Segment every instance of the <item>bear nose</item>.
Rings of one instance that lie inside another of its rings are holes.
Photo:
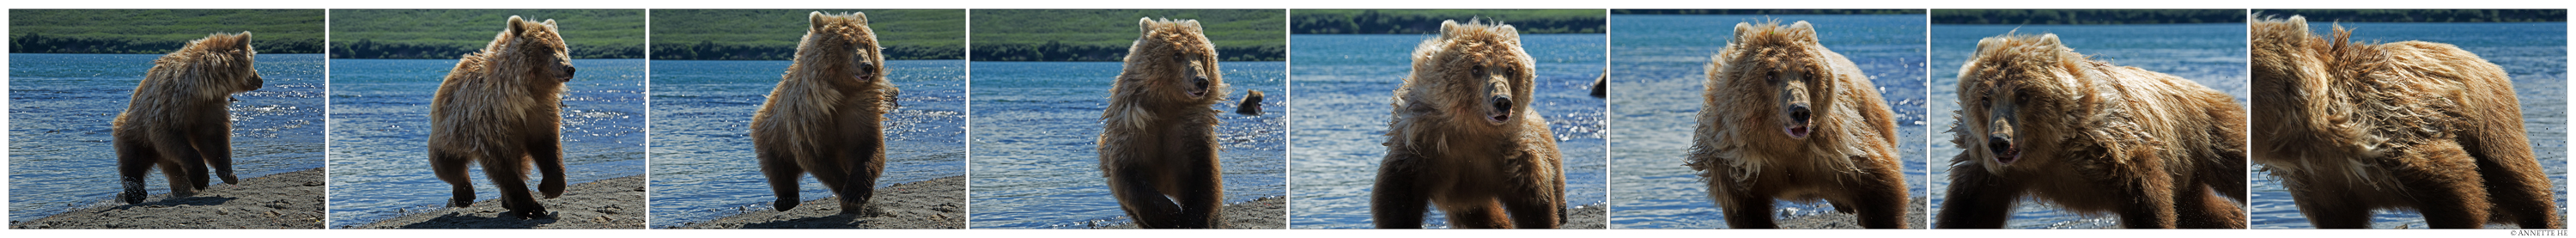
[[[1496,96],[1491,99],[1493,109],[1499,112],[1503,112],[1508,113],[1512,107],[1513,103],[1511,98],[1507,97]]]
[[[1210,88],[1210,81],[1204,76],[1193,75],[1192,78],[1193,82],[1198,89],[1203,90]]]
[[[2009,153],[2013,148],[2012,143],[2009,138],[1998,135],[1988,137],[1988,148],[1992,153],[2000,154]]]
[[[1806,123],[1810,120],[1811,114],[1811,109],[1805,104],[1801,103],[1799,104],[1794,104],[1790,105],[1789,112],[1790,119],[1797,123]]]

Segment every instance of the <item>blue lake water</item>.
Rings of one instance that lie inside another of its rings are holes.
[[[450,196],[449,185],[434,176],[426,159],[429,105],[441,81],[457,62],[453,60],[334,59],[331,95],[330,204],[332,227],[362,225],[406,214],[441,210]],[[568,185],[645,173],[645,59],[576,59],[571,63],[582,71],[564,87],[561,135]],[[499,198],[499,192],[476,164],[470,173],[479,200]],[[531,171],[531,184],[537,180]]]
[[[27,221],[93,205],[121,204],[110,199],[121,190],[110,122],[127,108],[133,92],[160,54],[9,54],[9,195],[9,221]],[[322,123],[324,110],[324,61],[321,54],[258,54],[254,63],[265,84],[259,89],[234,95],[231,103],[233,168],[238,179],[323,167]],[[157,168],[145,179],[150,193],[158,199],[168,193],[168,183]]]
[[[977,228],[1086,228],[1091,224],[1123,223],[1125,214],[1110,194],[1098,165],[1096,146],[1111,83],[1123,66],[1121,62],[973,62],[972,170],[971,226]],[[1219,62],[1224,81],[1230,85],[1227,102],[1209,109],[1229,111],[1220,115],[1219,140],[1224,141],[1220,155],[1227,203],[1232,203],[1285,194],[1285,175],[1286,97],[1284,62]],[[1247,116],[1230,113],[1247,89],[1266,91],[1263,116]]]
[[[791,61],[728,61],[654,60],[653,65],[653,146],[651,186],[653,227],[668,227],[711,220],[748,211],[771,210],[775,197],[760,170],[748,133],[751,119],[778,83]],[[891,60],[886,62],[890,77],[900,90],[900,107],[885,117],[887,167],[875,186],[879,187],[944,177],[965,175],[965,60]],[[830,190],[809,176],[802,176],[801,199],[814,200],[834,197]]]
[[[2567,57],[2567,25],[2563,22],[2549,23],[2342,23],[2349,29],[2353,29],[2353,41],[2383,43],[2416,40],[2456,45],[2504,68],[2512,79],[2525,122],[2525,132],[2539,162],[2548,174],[2562,217],[2566,212],[2567,194],[2565,105]],[[2290,195],[2276,177],[2258,171],[2254,175],[2250,209],[2253,228],[2314,228],[2298,210]],[[2420,215],[2412,211],[2375,211],[2372,218],[2374,228],[2391,228],[2401,226],[2426,227]],[[2311,31],[2323,35],[2331,32],[2332,22],[2310,22]],[[2490,225],[2489,228],[2519,228],[2511,225]]]
[[[1948,184],[1948,160],[1962,151],[1948,139],[1956,137],[1947,131],[1955,124],[1958,99],[1956,90],[1958,69],[1972,56],[1978,40],[2015,31],[2024,34],[2055,33],[2067,47],[2079,53],[2120,66],[2132,66],[2185,78],[2234,96],[2240,105],[2247,101],[2246,26],[2241,23],[2206,24],[2082,25],[1931,25],[1931,102],[1931,128],[1935,133],[1930,148],[1932,158],[1939,158],[1933,167],[1931,211],[1937,218]],[[2118,219],[2113,217],[2085,217],[2066,211],[2050,202],[2021,202],[2007,224],[2007,228],[2116,228]]]
[[[1612,228],[1726,228],[1722,211],[1709,199],[1706,184],[1685,163],[1698,113],[1703,105],[1702,91],[1707,80],[1705,67],[1729,41],[1736,23],[1779,20],[1784,24],[1805,20],[1817,29],[1821,44],[1858,64],[1897,116],[1899,151],[1909,195],[1925,196],[1926,163],[1925,84],[1924,17],[1915,15],[1614,15],[1612,107],[1618,118],[1616,136],[1612,162]],[[1783,201],[1776,204],[1775,216],[1809,215],[1833,211],[1826,204],[1801,204]]]
[[[1292,35],[1295,86],[1294,123],[1294,195],[1290,204],[1291,226],[1298,229],[1374,227],[1369,204],[1373,184],[1386,150],[1384,141],[1392,94],[1411,71],[1409,56],[1420,42],[1433,35],[1298,35]],[[1523,47],[1538,63],[1533,106],[1549,124],[1565,161],[1566,196],[1569,206],[1595,206],[1606,205],[1606,102],[1588,96],[1592,80],[1601,75],[1607,43],[1603,34],[1521,34]],[[1447,227],[1443,212],[1426,215],[1425,227]]]

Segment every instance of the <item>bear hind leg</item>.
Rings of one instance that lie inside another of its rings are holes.
[[[465,166],[472,162],[471,158],[462,157],[453,152],[432,148],[429,154],[434,174],[441,180],[451,186],[451,199],[448,206],[453,207],[470,207],[475,201],[475,192],[467,173],[469,169]]]
[[[2482,228],[2491,206],[2488,195],[2476,170],[2476,162],[2458,144],[2439,143],[2423,145],[2422,149],[2405,157],[2384,159],[2387,164],[2381,166],[2390,169],[2400,183],[2413,192],[2411,196],[2412,205],[2423,215],[2428,227],[2437,228]]]
[[[2490,221],[2510,221],[2525,229],[2564,229],[2548,181],[2535,161],[2528,158],[2480,158],[2478,168],[2493,206]]]
[[[146,177],[161,158],[159,154],[151,147],[139,141],[120,138],[113,143],[119,154],[118,169],[123,189],[119,196],[120,200],[128,204],[134,204],[144,202],[148,197],[148,192],[145,188],[146,184]]]

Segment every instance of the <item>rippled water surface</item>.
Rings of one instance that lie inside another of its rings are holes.
[[[117,155],[113,148],[110,122],[128,108],[133,91],[161,55],[153,54],[9,54],[9,187],[9,220],[28,221],[92,205],[121,204],[110,199],[122,189],[115,165]],[[254,64],[265,84],[259,89],[234,95],[229,108],[232,119],[232,146],[235,175],[241,179],[322,167],[322,139],[324,62],[321,54],[258,54]],[[169,193],[167,182],[157,167],[145,180],[150,193],[157,197]],[[211,186],[226,186],[218,179]]]
[[[1294,171],[1294,195],[1290,204],[1292,228],[1306,229],[1327,228],[1373,228],[1369,207],[1371,190],[1386,150],[1384,144],[1392,94],[1411,70],[1409,57],[1417,45],[1431,35],[1299,35],[1291,36],[1295,96]],[[1538,63],[1533,106],[1548,123],[1565,161],[1566,197],[1569,206],[1598,206],[1606,204],[1606,132],[1604,100],[1588,97],[1592,80],[1601,75],[1606,44],[1604,34],[1521,34],[1523,47]],[[1447,227],[1444,214],[1436,212],[1427,215],[1425,227]]]
[[[1934,166],[1929,211],[1937,216],[1947,186],[1948,160],[1962,151],[1948,140],[1956,136],[1949,133],[1959,109],[1956,89],[1958,68],[1972,55],[1978,40],[2016,31],[2025,34],[2054,33],[2069,48],[2093,58],[2121,66],[2132,66],[2185,78],[2234,96],[2240,104],[2247,101],[2246,50],[2246,26],[2241,23],[2205,24],[2088,25],[2080,26],[2054,25],[1931,25],[1931,97],[1930,124],[1935,133],[1930,146],[1931,158],[1939,158]],[[2110,217],[2084,217],[2045,202],[2022,202],[2007,223],[2008,228],[2117,228],[2117,219]]]
[[[2384,43],[2412,40],[2452,44],[2505,68],[2511,78],[2521,107],[2527,139],[2550,180],[2562,217],[2566,214],[2567,193],[2565,105],[2567,24],[2558,23],[2342,23],[2349,29],[2353,29],[2353,41]],[[2252,225],[2256,228],[2312,228],[2278,179],[2258,170],[2255,174],[2251,198]],[[2421,215],[2414,211],[2375,211],[2371,220],[2375,228],[2411,227],[2426,228]],[[2332,23],[2312,20],[2311,32],[2323,34],[2331,32]],[[2490,225],[2489,228],[2517,228],[2511,225]]]
[[[973,62],[972,145],[971,226],[977,228],[1085,228],[1092,224],[1124,223],[1124,213],[1110,194],[1099,168],[1096,148],[1111,83],[1123,67],[1121,62]],[[1220,153],[1227,203],[1284,195],[1286,107],[1284,62],[1220,62],[1223,78],[1230,86],[1227,101],[1209,109],[1228,111],[1219,115],[1218,138],[1224,146]],[[1247,116],[1230,113],[1247,89],[1266,91],[1263,116]]]
[[[1701,110],[1708,63],[1713,55],[1727,44],[1737,23],[1779,20],[1785,24],[1805,20],[1817,29],[1820,43],[1860,66],[1897,117],[1899,152],[1909,196],[1925,196],[1925,84],[1924,17],[1913,15],[1614,15],[1612,106],[1617,116],[1612,178],[1612,228],[1726,228],[1722,211],[1709,199],[1706,184],[1685,164],[1697,115]],[[1775,216],[1808,215],[1831,211],[1828,205],[1785,202],[1778,202]]]
[[[330,175],[331,227],[356,226],[402,215],[441,209],[450,196],[449,185],[436,178],[426,160],[426,141],[430,130],[429,115],[431,99],[445,75],[455,66],[457,60],[332,59]],[[580,69],[575,79],[566,82],[560,130],[568,185],[645,173],[645,59],[576,59],[571,63]],[[479,200],[499,198],[499,192],[476,164],[470,173]],[[532,171],[528,182],[539,180]]]
[[[652,175],[653,227],[666,227],[711,220],[747,211],[771,210],[775,197],[760,170],[748,132],[752,116],[767,99],[791,61],[724,61],[654,60],[653,65],[653,138]],[[901,91],[898,100],[901,107],[885,115],[887,168],[876,183],[878,187],[965,174],[964,113],[965,60],[889,60],[887,64],[889,76]],[[801,199],[816,200],[834,196],[829,189],[809,176],[802,176]]]

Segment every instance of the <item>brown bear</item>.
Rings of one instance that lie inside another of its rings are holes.
[[[2350,32],[2337,25],[2330,39],[2311,34],[2303,16],[2293,16],[2285,20],[2266,18],[2252,22],[2252,87],[2256,110],[2252,130],[2262,132],[2253,153],[2255,162],[2266,165],[2266,170],[2281,179],[2302,213],[2318,228],[2368,228],[2372,209],[2418,210],[2431,228],[2478,228],[2488,223],[2513,223],[2527,229],[2562,229],[2549,183],[2528,145],[2513,85],[2503,69],[2451,44],[2412,41],[2373,45],[2349,41]]]
[[[432,129],[427,142],[428,156],[436,176],[452,186],[451,207],[469,207],[475,198],[466,164],[479,164],[502,194],[503,206],[513,214],[525,218],[545,215],[545,208],[528,192],[525,172],[532,164],[543,177],[537,189],[547,198],[559,197],[565,187],[560,131],[560,96],[565,82],[573,79],[576,69],[571,64],[566,46],[553,19],[532,22],[513,15],[505,22],[506,28],[482,51],[463,55],[434,95],[430,119]]]
[[[145,176],[157,165],[162,171],[174,197],[190,196],[209,185],[208,168],[227,185],[236,183],[230,151],[231,118],[227,108],[232,94],[255,90],[263,86],[263,80],[254,67],[255,52],[251,44],[251,33],[246,31],[238,34],[217,33],[189,43],[181,49],[157,59],[132,94],[129,108],[112,121],[112,143],[118,154],[118,170],[124,187],[119,199],[127,205],[146,201]]]
[[[777,211],[787,211],[799,205],[799,177],[810,173],[838,196],[841,214],[859,214],[872,195],[875,183],[883,171],[885,160],[882,115],[894,109],[893,100],[898,90],[888,79],[882,50],[863,13],[830,14],[812,11],[809,15],[809,32],[801,40],[793,62],[754,118],[750,132],[761,169],[776,197],[773,206]]]
[[[1547,124],[1532,107],[1536,62],[1523,50],[1515,27],[1472,20],[1464,24],[1444,20],[1437,37],[1423,41],[1412,54],[1412,72],[1394,92],[1387,148],[1373,191],[1372,212],[1378,228],[1419,228],[1430,204],[1447,213],[1450,224],[1462,228],[1558,228],[1565,214],[1563,160]]]
[[[1124,69],[1113,82],[1107,107],[1102,114],[1104,128],[1097,142],[1101,169],[1113,194],[1130,217],[1142,228],[1221,228],[1223,192],[1222,171],[1218,155],[1221,149],[1216,139],[1217,111],[1210,108],[1224,99],[1227,85],[1221,77],[1217,52],[1197,21],[1144,18],[1139,21],[1141,36],[1132,46],[1124,61]]]
[[[1772,216],[1776,199],[1806,202],[1827,201],[1838,211],[1858,214],[1860,226],[1871,228],[1906,228],[1905,216],[1909,200],[1897,152],[1897,133],[1893,113],[1868,78],[1853,62],[1821,45],[1812,26],[1803,20],[1783,27],[1777,21],[1761,24],[1740,23],[1735,26],[1733,41],[1714,56],[1707,68],[1706,90],[1687,165],[1701,172],[1712,200],[1724,210],[1727,223],[1734,228],[1777,228]]]
[[[2231,96],[2180,77],[2090,59],[2061,44],[2056,34],[2025,35],[2009,34],[1983,39],[1958,75],[1959,119],[1950,132],[1957,136],[1952,142],[1965,150],[1951,161],[1949,189],[1936,225],[1945,228],[2001,228],[2017,202],[2029,198],[2051,202],[2082,215],[2115,214],[2127,228],[2244,228],[2246,220],[2240,204],[2245,198],[2245,111]]]

